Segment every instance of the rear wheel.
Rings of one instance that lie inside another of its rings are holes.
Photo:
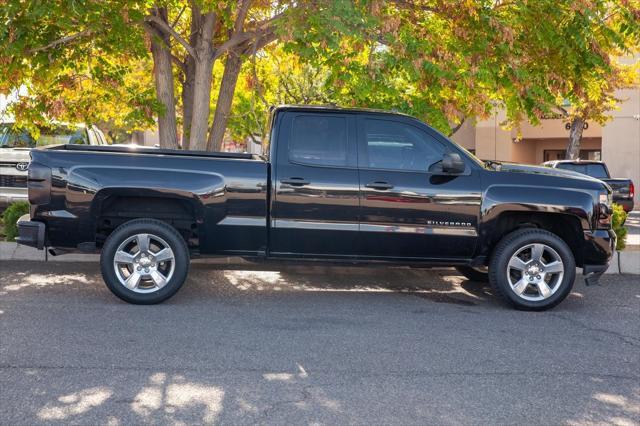
[[[485,283],[489,282],[489,276],[487,267],[473,267],[465,265],[461,265],[455,267],[457,271],[470,280],[474,282]]]
[[[180,289],[186,278],[189,265],[189,255],[187,246],[181,235],[170,225],[154,219],[136,219],[125,223],[116,229],[105,242],[101,256],[101,271],[108,288],[118,297],[130,303],[139,304],[152,304],[159,303],[171,297]]]
[[[512,232],[503,238],[496,247],[489,268],[490,283],[497,294],[516,308],[527,310],[544,310],[554,307],[567,297],[571,290],[575,279],[575,260],[571,251],[565,242],[555,234],[544,230],[536,229],[527,229]]]

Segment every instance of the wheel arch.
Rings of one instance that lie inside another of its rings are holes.
[[[105,188],[96,193],[90,208],[91,216],[95,222],[96,242],[99,245],[120,225],[131,220],[144,218],[159,220],[176,228],[187,242],[191,241],[192,246],[197,239],[197,233],[198,225],[204,222],[204,207],[196,195],[187,191],[172,190],[169,194],[154,189],[142,188]]]
[[[478,255],[490,257],[493,249],[503,236],[519,228],[528,227],[544,229],[556,234],[568,244],[578,264],[583,265],[581,250],[584,230],[590,230],[593,222],[594,202],[592,196],[589,192],[576,189],[542,187],[526,185],[492,185],[485,192],[481,207],[481,224],[480,233],[482,240],[478,250]]]

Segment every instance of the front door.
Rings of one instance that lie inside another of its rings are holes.
[[[478,176],[468,164],[464,174],[453,176],[446,176],[434,172],[445,152],[456,149],[450,142],[433,130],[412,119],[401,117],[384,117],[371,114],[358,116],[359,160],[359,172],[361,200],[361,256],[376,259],[432,260],[461,259],[471,256],[475,248],[481,196]]]
[[[272,181],[274,192],[271,211],[270,256],[296,256],[324,258],[338,258],[356,256],[358,249],[359,184],[356,156],[355,115],[347,113],[329,113],[297,111],[290,111],[279,114],[280,123],[276,123],[277,140],[276,167]]]

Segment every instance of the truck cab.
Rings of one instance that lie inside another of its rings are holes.
[[[373,111],[340,111],[315,108],[284,107],[276,111],[272,139],[278,142],[271,145],[270,154],[272,166],[271,230],[269,251],[272,256],[349,257],[384,260],[424,261],[429,260],[458,260],[472,257],[477,242],[481,195],[480,165],[436,131],[407,116]],[[445,158],[456,158],[458,170],[449,170],[444,163]]]

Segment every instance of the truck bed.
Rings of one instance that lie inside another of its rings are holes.
[[[246,153],[217,152],[185,150],[164,149],[145,146],[106,145],[102,146],[78,145],[67,144],[65,145],[56,145],[39,149],[70,151],[104,152],[119,153],[154,154],[177,156],[200,157],[223,158],[227,158],[263,160],[259,155]]]
[[[83,242],[96,240],[96,229],[115,228],[129,218],[153,215],[175,222],[188,218],[188,224],[179,225],[197,239],[200,253],[223,253],[257,255],[266,244],[268,174],[269,164],[258,156],[247,154],[169,150],[120,146],[82,146],[66,145],[33,150],[28,184],[31,192],[32,215],[39,217],[47,224],[48,237],[56,246],[73,248]],[[73,220],[79,217],[84,217],[80,224]]]

